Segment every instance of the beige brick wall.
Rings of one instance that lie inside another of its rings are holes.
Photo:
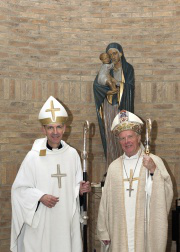
[[[30,148],[35,138],[42,137],[37,117],[39,110],[46,99],[51,95],[57,97],[67,106],[72,122],[65,137],[69,143],[81,151],[83,147],[82,131],[84,121],[88,119],[96,133],[90,139],[90,153],[89,176],[92,182],[98,182],[102,177],[105,162],[101,143],[96,115],[92,88],[94,79],[100,67],[99,55],[110,42],[117,42],[122,45],[127,61],[133,65],[135,72],[136,85],[135,104],[135,112],[145,120],[150,117],[153,121],[153,146],[152,151],[163,158],[172,178],[174,186],[175,198],[180,197],[180,174],[179,170],[180,158],[179,144],[180,140],[180,121],[179,117],[180,101],[180,73],[179,69],[180,59],[180,24],[179,20],[180,12],[180,2],[176,0],[158,0],[154,1],[136,0],[99,0],[95,1],[85,0],[72,0],[68,1],[58,0],[31,1],[27,0],[0,0],[0,7],[0,133],[0,243],[0,252],[9,252],[9,246],[11,211],[10,200],[10,189],[19,167],[25,155]],[[175,251],[175,244],[171,245],[169,237],[168,252]]]

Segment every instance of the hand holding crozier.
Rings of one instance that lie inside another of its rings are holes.
[[[143,158],[143,166],[147,168],[148,169],[150,173],[154,173],[154,172],[156,168],[156,166],[152,158],[148,155],[144,155]]]

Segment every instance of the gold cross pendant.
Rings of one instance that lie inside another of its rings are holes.
[[[125,181],[129,181],[129,189],[126,190],[129,191],[129,197],[131,197],[131,191],[135,190],[132,188],[133,181],[135,181],[139,179],[137,178],[133,178],[133,171],[134,170],[130,169],[130,178],[126,179],[123,180]]]
[[[57,177],[58,181],[58,187],[61,188],[61,178],[67,176],[66,174],[61,174],[60,171],[60,166],[61,165],[57,164],[57,174],[52,174],[51,177]]]

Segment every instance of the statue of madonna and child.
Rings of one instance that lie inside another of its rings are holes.
[[[111,162],[120,156],[122,153],[118,138],[111,132],[111,128],[112,122],[115,117],[119,111],[124,110],[134,113],[134,93],[135,85],[134,70],[131,64],[126,61],[121,45],[117,43],[110,43],[107,47],[105,52],[101,53],[99,57],[102,62],[101,68],[94,81],[93,87],[95,103],[99,126],[102,143],[106,160],[106,170]]]

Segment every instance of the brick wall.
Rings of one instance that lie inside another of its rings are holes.
[[[80,151],[83,147],[83,122],[88,119],[92,124],[92,131],[89,143],[90,150],[89,171],[91,181],[97,182],[102,178],[105,162],[99,132],[95,109],[92,87],[94,79],[100,67],[99,54],[104,51],[109,42],[117,42],[122,45],[127,61],[133,65],[135,72],[136,85],[135,104],[135,112],[145,120],[150,117],[153,121],[153,146],[152,151],[163,158],[172,178],[174,186],[175,198],[180,197],[180,175],[179,171],[180,155],[179,147],[180,139],[180,122],[179,118],[180,100],[180,73],[179,69],[180,43],[180,24],[179,20],[180,12],[180,4],[178,0],[158,0],[154,1],[136,0],[103,0],[91,1],[72,0],[68,1],[58,0],[31,1],[25,0],[0,0],[0,7],[0,130],[1,134],[0,143],[0,251],[5,252],[9,251],[10,223],[11,218],[10,189],[19,167],[25,155],[30,148],[35,138],[42,137],[40,126],[37,120],[37,115],[44,101],[51,95],[57,97],[66,105],[71,117],[71,124],[65,137],[68,142]],[[175,251],[175,245],[170,243],[170,237],[168,251]]]

